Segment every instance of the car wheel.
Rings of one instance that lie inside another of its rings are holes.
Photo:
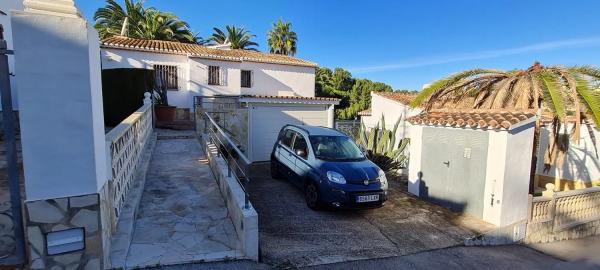
[[[305,198],[307,205],[310,209],[317,210],[321,209],[321,204],[317,187],[312,183],[310,183],[306,185],[305,190]]]
[[[271,173],[271,177],[274,179],[280,179],[282,178],[281,174],[279,170],[279,166],[277,160],[273,159],[271,161],[271,167],[270,169]]]

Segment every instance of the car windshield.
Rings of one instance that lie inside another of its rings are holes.
[[[365,158],[363,154],[358,147],[349,137],[341,136],[310,136],[310,141],[316,158],[326,160],[335,160],[339,161],[348,160],[360,160]]]

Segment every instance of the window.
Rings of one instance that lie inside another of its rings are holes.
[[[294,136],[295,132],[289,129],[285,130],[284,132],[281,140],[282,144],[291,148],[293,136]]]
[[[294,143],[293,149],[296,154],[298,150],[300,150],[304,151],[305,155],[302,157],[306,159],[308,153],[307,145],[306,141],[303,136],[297,133],[295,138]]]
[[[310,136],[310,140],[312,144],[312,147],[315,152],[315,157],[319,159],[326,160],[346,161],[361,160],[365,158],[363,153],[362,153],[357,145],[349,138],[345,136]]]
[[[249,88],[252,87],[252,71],[250,70],[242,70],[241,73],[241,87]]]
[[[178,67],[169,65],[154,65],[154,69],[157,77],[161,86],[168,90],[178,90]]]
[[[211,85],[222,85],[221,82],[221,71],[219,66],[209,66],[208,79],[208,84]]]

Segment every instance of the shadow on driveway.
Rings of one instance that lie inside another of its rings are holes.
[[[248,187],[252,202],[259,215],[259,234],[262,262],[278,267],[297,267],[355,260],[398,256],[447,247],[462,245],[465,239],[492,228],[492,225],[471,217],[457,214],[446,209],[423,201],[403,191],[403,185],[397,181],[390,181],[389,198],[384,207],[370,210],[338,211],[333,210],[313,211],[306,206],[302,191],[285,180],[276,180],[271,178],[268,163],[258,165],[253,168],[253,177]]]

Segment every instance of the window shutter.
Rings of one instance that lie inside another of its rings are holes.
[[[254,85],[254,74],[253,70],[250,70],[250,87],[253,87]]]
[[[227,85],[227,69],[219,67],[220,83],[220,85],[225,86]]]

